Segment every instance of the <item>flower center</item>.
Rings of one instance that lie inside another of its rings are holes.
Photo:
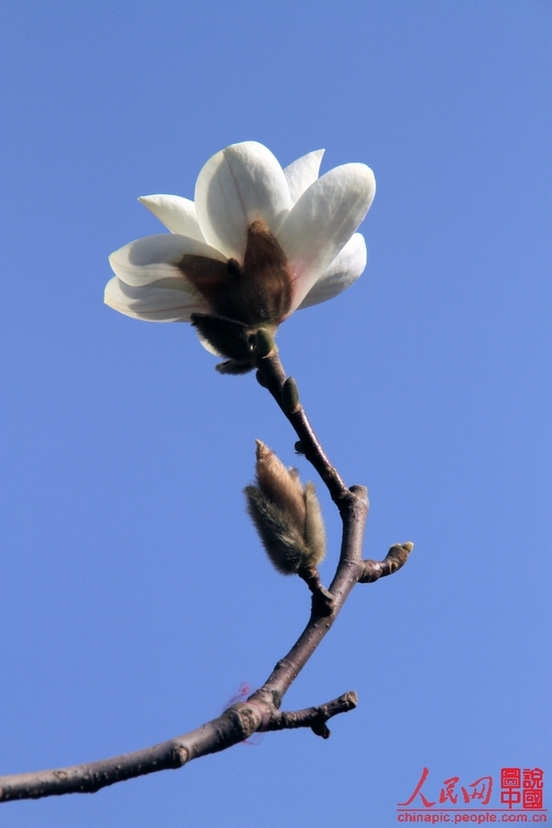
[[[226,263],[200,256],[186,255],[176,264],[184,276],[209,303],[215,314],[250,325],[268,324],[277,325],[290,310],[292,298],[292,281],[289,266],[282,248],[263,220],[258,218],[250,224],[247,231],[247,240],[243,263],[230,258]]]

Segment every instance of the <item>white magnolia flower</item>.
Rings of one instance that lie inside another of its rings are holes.
[[[331,299],[358,279],[366,264],[366,248],[363,236],[355,232],[365,216],[376,192],[373,172],[364,164],[345,164],[317,178],[323,150],[308,153],[283,169],[269,149],[256,142],[244,142],[227,147],[213,156],[202,168],[196,183],[194,202],[178,196],[154,195],[138,199],[172,232],[133,241],[109,256],[114,275],[105,288],[105,302],[117,311],[136,318],[160,322],[191,321],[196,327],[201,340],[208,348],[230,359],[228,371],[250,370],[251,335],[261,327],[271,332],[294,311]]]

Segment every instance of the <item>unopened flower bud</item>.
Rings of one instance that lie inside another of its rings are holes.
[[[293,574],[304,567],[315,567],[325,556],[325,531],[319,503],[312,482],[303,487],[296,469],[288,469],[268,447],[257,440],[256,484],[248,486],[245,490],[250,514],[269,557],[276,569],[284,574]]]

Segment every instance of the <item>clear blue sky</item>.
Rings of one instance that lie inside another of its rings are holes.
[[[135,198],[152,192],[192,196],[196,177],[206,158],[232,142],[255,139],[267,145],[284,165],[310,150],[326,147],[323,170],[353,160],[373,167],[379,191],[362,229],[370,249],[367,271],[353,288],[329,303],[295,314],[279,331],[280,352],[323,444],[349,484],[366,484],[372,499],[364,557],[382,558],[393,541],[413,540],[416,546],[407,567],[392,578],[356,589],[332,631],[285,699],[287,709],[320,703],[355,688],[360,708],[335,720],[329,742],[306,731],[278,733],[190,765],[85,796],[3,805],[0,822],[8,828],[148,828],[159,825],[384,828],[396,824],[395,805],[409,796],[425,765],[435,788],[452,775],[468,782],[512,765],[550,772],[550,360],[552,4],[547,0],[382,0],[234,2],[20,0],[0,11],[2,35],[2,448],[3,520],[0,577],[0,772],[8,773],[88,761],[143,747],[187,731],[219,713],[245,680],[258,687],[301,630],[309,612],[305,586],[272,572],[245,513],[242,489],[253,477],[254,438],[260,438],[312,479],[307,463],[293,454],[294,434],[253,377],[220,377],[188,325],[153,325],[125,318],[101,304],[110,252],[133,239],[162,230]],[[331,550],[321,574],[330,580],[340,538],[338,515],[322,494]]]

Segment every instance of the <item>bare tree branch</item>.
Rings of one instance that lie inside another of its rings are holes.
[[[326,455],[313,430],[301,404],[298,400],[295,405],[290,404],[295,401],[289,398],[294,395],[284,395],[284,388],[292,378],[287,378],[275,347],[267,356],[259,357],[256,363],[258,369],[257,376],[259,383],[268,389],[282,410],[296,432],[300,442],[302,451],[314,467],[326,485],[333,499],[341,510],[341,504],[350,498],[350,492],[346,485],[335,468],[330,462]]]
[[[287,655],[279,661],[264,685],[246,701],[233,704],[222,715],[191,732],[151,747],[100,761],[53,770],[0,777],[0,801],[35,798],[70,793],[92,793],[112,784],[161,770],[179,768],[193,759],[226,749],[245,740],[255,732],[310,727],[316,734],[328,739],[327,719],[352,709],[358,704],[356,694],[352,691],[329,703],[295,712],[283,712],[279,710],[284,695],[332,625],[356,582],[371,582],[396,571],[404,565],[412,548],[411,543],[393,545],[383,562],[362,560],[362,542],[369,505],[366,488],[359,486],[348,488],[325,454],[299,401],[296,383],[285,375],[275,348],[267,355],[257,359],[258,381],[270,391],[296,432],[302,451],[322,478],[339,510],[343,524],[341,551],[336,572],[328,591],[323,587],[317,570],[300,573],[313,593],[312,610],[306,627]]]
[[[336,699],[320,706],[293,712],[280,712],[273,709],[267,719],[258,703],[238,702],[216,719],[187,734],[142,750],[91,763],[46,771],[13,775],[0,778],[0,801],[35,798],[72,793],[94,793],[103,788],[119,782],[158,771],[179,768],[192,759],[223,750],[245,740],[258,730],[271,731],[304,727],[310,727],[316,735],[328,738],[330,733],[325,723],[329,718],[357,707],[357,695],[352,691]]]

